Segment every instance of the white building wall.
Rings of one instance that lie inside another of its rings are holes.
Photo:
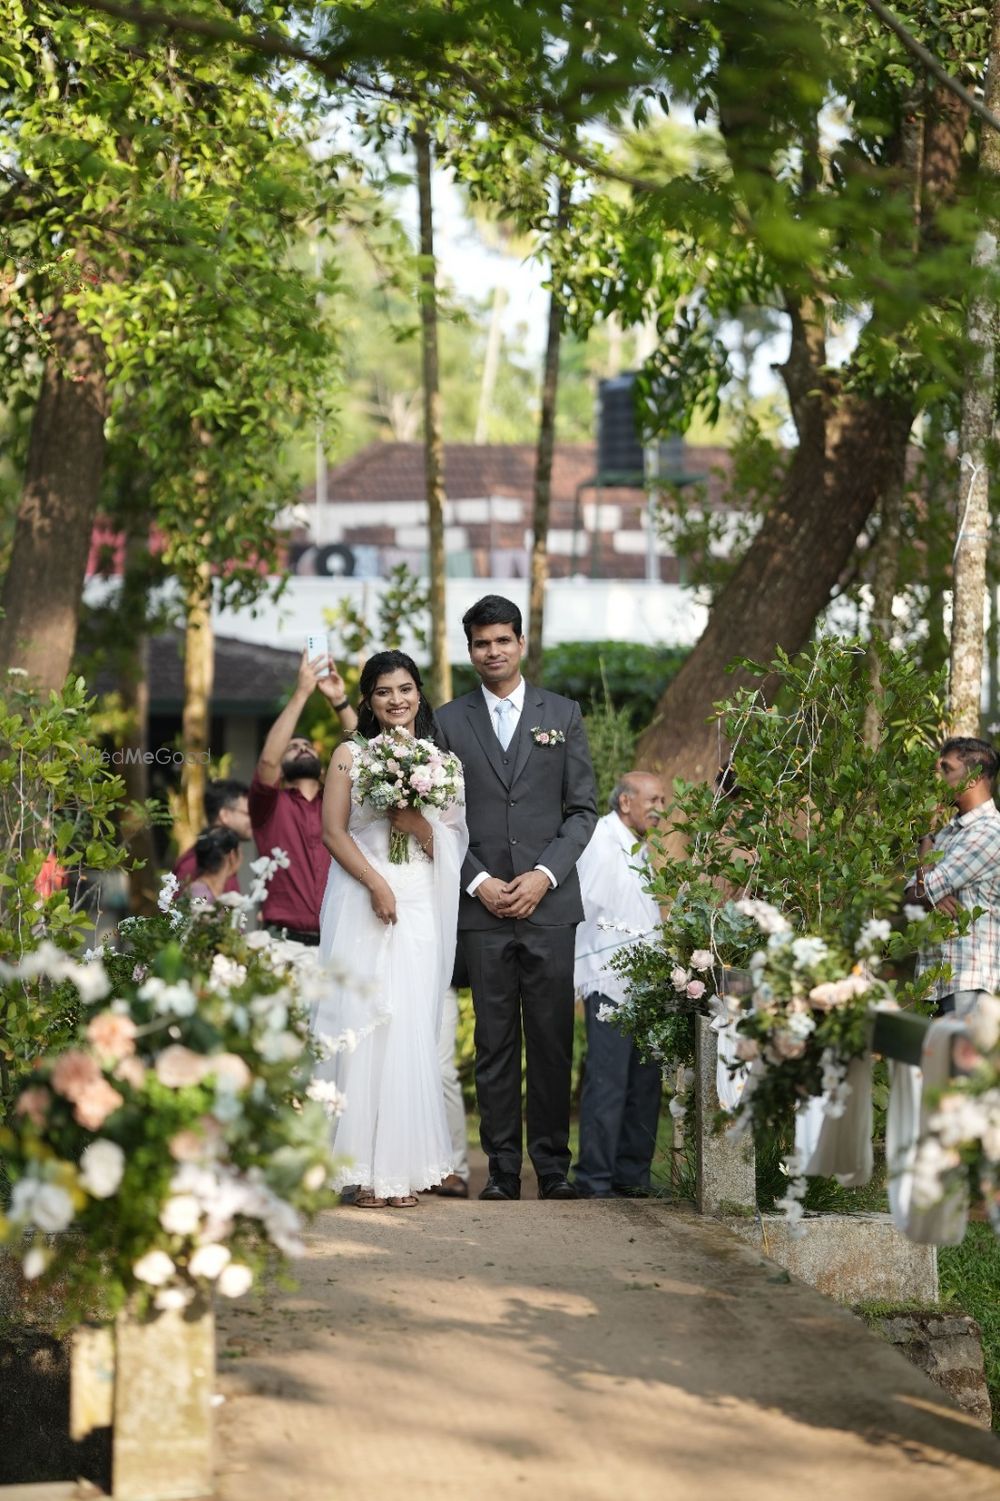
[[[707,622],[707,610],[690,588],[666,584],[609,580],[573,579],[549,581],[546,592],[545,645],[567,641],[622,640],[651,645],[694,645]],[[279,602],[260,602],[250,610],[216,612],[214,624],[219,635],[290,650],[302,650],[307,633],[324,629],[324,611],[348,596],[363,613],[374,630],[377,625],[377,601],[384,584],[379,580],[294,577]],[[446,585],[449,651],[453,661],[464,660],[467,654],[461,619],[465,611],[484,594],[497,593],[513,600],[527,617],[528,587],[526,579],[448,579]]]

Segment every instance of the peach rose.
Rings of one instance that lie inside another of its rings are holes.
[[[160,1082],[171,1088],[180,1088],[200,1083],[207,1071],[206,1066],[208,1061],[204,1055],[195,1052],[179,1044],[174,1044],[164,1049],[155,1062],[155,1073]]]
[[[135,1053],[136,1026],[130,1017],[117,1014],[106,1010],[92,1019],[87,1028],[88,1039],[97,1052],[104,1057],[114,1062]]]
[[[237,1091],[248,1088],[252,1080],[252,1073],[245,1061],[238,1055],[227,1052],[210,1056],[204,1060],[207,1066],[204,1072],[213,1074],[218,1081]]]
[[[123,1096],[117,1091],[102,1077],[85,1089],[77,1098],[74,1111],[74,1116],[78,1123],[88,1130],[97,1131],[102,1127],[108,1116],[124,1103]]]
[[[84,1092],[102,1079],[101,1071],[95,1059],[90,1055],[78,1050],[71,1050],[58,1057],[51,1073],[51,1081],[53,1089],[71,1101],[77,1101]]]
[[[137,1090],[143,1087],[147,1070],[146,1067],[138,1057],[132,1055],[121,1058],[114,1071],[114,1076]]]
[[[19,1116],[27,1116],[37,1128],[45,1126],[52,1097],[49,1090],[42,1086],[32,1086],[22,1091],[15,1104],[15,1114]]]

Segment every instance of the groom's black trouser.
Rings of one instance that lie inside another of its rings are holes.
[[[475,1005],[476,1086],[481,1123],[481,1140],[492,1174],[519,1175],[522,1161],[521,1062],[522,1015],[527,1069],[526,1103],[528,1152],[538,1177],[568,1174],[570,1162],[568,1139],[573,1035],[575,926],[541,927],[521,920],[509,920],[485,930],[463,930],[459,934]]]

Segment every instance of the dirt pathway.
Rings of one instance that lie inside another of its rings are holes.
[[[852,1317],[742,1245],[717,1225],[653,1202],[457,1203],[424,1198],[416,1211],[338,1209],[317,1223],[299,1273],[299,1291],[224,1311],[219,1332],[221,1387],[217,1465],[219,1501],[436,1501],[523,1498],[544,1501],[700,1501],[736,1495],[743,1501],[812,1497],[819,1501],[995,1501],[1000,1492],[1000,1440],[966,1420],[928,1381]]]

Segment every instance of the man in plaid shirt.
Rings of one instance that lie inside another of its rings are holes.
[[[905,898],[954,917],[959,910],[986,909],[964,934],[957,934],[920,952],[917,968],[918,974],[936,965],[950,965],[950,977],[937,980],[930,997],[938,1001],[938,1015],[954,1012],[963,1016],[973,1009],[981,992],[996,993],[1000,988],[1000,814],[992,797],[992,785],[1000,765],[1000,758],[990,743],[970,737],[949,738],[942,746],[937,761],[938,774],[952,791],[956,815],[936,834],[922,839],[919,852],[921,861],[933,850],[936,858],[932,865],[919,864]]]

